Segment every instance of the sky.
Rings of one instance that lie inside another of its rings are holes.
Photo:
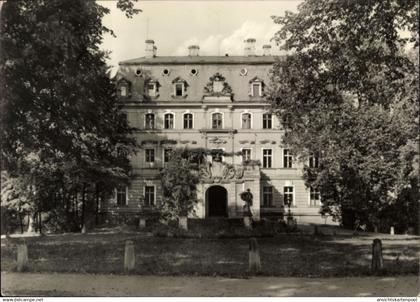
[[[120,61],[144,56],[145,39],[153,39],[157,48],[157,56],[180,56],[188,54],[187,46],[195,44],[200,46],[200,55],[243,55],[244,42],[245,38],[256,38],[256,54],[262,54],[262,44],[272,44],[272,54],[280,54],[277,46],[270,40],[279,29],[279,25],[274,24],[270,16],[283,16],[285,11],[296,11],[298,4],[303,1],[293,0],[263,1],[240,1],[236,0],[226,1],[140,1],[136,3],[136,8],[142,9],[142,12],[130,19],[125,17],[124,13],[116,8],[116,1],[106,0],[98,0],[99,4],[110,9],[111,13],[103,18],[104,25],[113,30],[116,36],[106,35],[101,48],[111,51],[109,64],[116,67]]]

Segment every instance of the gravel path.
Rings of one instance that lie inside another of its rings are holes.
[[[1,273],[1,287],[2,295],[51,296],[377,296],[381,297],[388,296],[419,296],[419,277],[413,276],[384,277],[319,278],[289,278],[267,277],[255,277],[248,279],[235,279],[219,277],[192,277],[113,275],[66,274],[12,273]]]

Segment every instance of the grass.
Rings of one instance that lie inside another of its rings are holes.
[[[147,237],[141,234],[131,233],[113,234],[68,234],[26,238],[28,248],[29,260],[27,271],[36,272],[70,272],[123,274],[124,240],[134,240],[136,254],[136,266],[133,274],[174,275],[189,275],[246,277],[248,265],[248,238],[232,239],[192,239]],[[296,234],[285,234],[270,238],[258,238],[262,265],[262,275],[271,276],[306,277],[371,276],[370,267],[371,244],[374,237],[368,236],[351,237],[315,236]],[[420,241],[418,237],[389,236],[382,238],[384,265],[383,275],[419,274],[419,251]],[[12,271],[16,270],[16,245],[21,239],[1,239],[1,271]]]

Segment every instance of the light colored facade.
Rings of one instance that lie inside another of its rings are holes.
[[[132,159],[133,172],[131,184],[126,188],[119,188],[114,200],[104,206],[126,212],[144,213],[153,212],[154,206],[162,202],[162,191],[158,171],[165,163],[165,150],[188,147],[192,148],[221,149],[230,155],[222,157],[222,164],[208,156],[208,165],[203,165],[198,192],[199,202],[196,209],[196,217],[203,218],[215,216],[242,217],[244,204],[239,195],[249,188],[253,196],[252,211],[256,219],[268,215],[279,215],[285,211],[285,201],[292,200],[292,212],[300,218],[319,219],[319,194],[305,187],[302,177],[302,166],[294,162],[280,141],[284,131],[283,126],[275,116],[270,114],[268,105],[265,99],[265,90],[269,82],[269,71],[276,58],[269,53],[269,46],[264,46],[261,56],[255,53],[255,39],[247,39],[245,43],[244,56],[199,56],[199,46],[189,46],[190,55],[183,57],[157,57],[153,40],[146,40],[146,57],[121,62],[117,76],[118,90],[130,123],[134,127],[138,128],[135,135],[142,148]],[[244,160],[248,162],[260,161],[261,165],[243,164]]]

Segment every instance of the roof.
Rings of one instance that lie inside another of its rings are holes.
[[[277,59],[281,59],[284,57],[276,56],[159,56],[151,58],[142,57],[123,61],[118,63],[121,65],[153,65],[170,64],[174,65],[181,64],[247,64],[251,65],[256,64],[271,64],[275,63]]]

